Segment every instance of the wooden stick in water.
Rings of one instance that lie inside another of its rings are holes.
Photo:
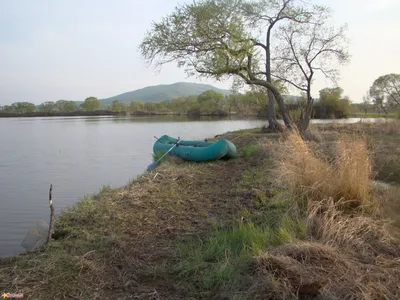
[[[49,229],[46,243],[49,243],[51,239],[53,233],[54,225],[54,208],[52,200],[52,184],[50,185],[49,196],[49,204],[51,213],[50,214],[50,218]]]

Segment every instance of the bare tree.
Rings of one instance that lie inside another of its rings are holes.
[[[260,0],[258,1],[244,1],[242,6],[244,15],[252,28],[261,28],[265,37],[265,42],[259,40],[255,40],[255,45],[262,48],[265,56],[265,72],[260,72],[265,75],[267,83],[273,83],[271,72],[271,59],[272,55],[271,50],[271,45],[272,31],[276,24],[286,21],[300,23],[305,23],[309,21],[313,12],[308,10],[306,6],[301,6],[302,2],[297,0]],[[274,96],[271,90],[268,90],[268,128],[273,130],[277,128],[278,125],[276,119],[274,103]],[[278,98],[277,100],[278,104],[281,105]]]
[[[299,123],[297,125],[301,133],[307,130],[312,114],[314,100],[312,97],[312,85],[315,74],[319,72],[336,83],[338,75],[337,65],[346,63],[349,59],[349,55],[346,48],[347,44],[346,33],[346,25],[337,29],[327,24],[329,20],[330,14],[329,10],[324,7],[316,7],[316,11],[313,15],[311,20],[306,24],[291,23],[280,27],[280,43],[277,47],[281,54],[274,59],[276,69],[273,72],[273,76],[289,84],[302,92],[306,93],[307,100],[305,108],[301,112]]]

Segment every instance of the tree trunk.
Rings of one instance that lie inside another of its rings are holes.
[[[268,91],[268,102],[267,106],[268,114],[268,124],[269,122],[268,128],[271,129],[276,129],[277,125],[278,127],[277,123],[275,111],[275,107],[274,103],[275,99],[271,91]]]
[[[305,108],[306,109],[301,111],[299,122],[297,125],[299,131],[302,136],[306,131],[308,129],[312,114],[312,110],[314,101],[312,97],[311,98],[310,84],[309,82],[309,87],[307,93],[307,103]]]
[[[267,107],[268,113],[268,129],[271,130],[279,130],[279,125],[276,119],[275,109],[274,102],[274,95],[271,90],[268,90],[268,103]],[[266,41],[266,63],[265,67],[266,73],[266,78],[267,82],[272,84],[271,69],[270,62],[271,64],[270,42],[271,27],[274,25],[270,26],[267,32]],[[283,116],[283,111],[282,114]]]
[[[281,112],[283,120],[285,125],[288,129],[292,129],[293,127],[293,123],[291,118],[287,111],[287,109],[284,103],[284,100],[278,89],[273,85],[265,80],[256,79],[254,77],[250,79],[246,79],[247,84],[250,84],[262,86],[266,88],[273,93],[275,99]],[[240,77],[244,78],[244,75]]]
[[[282,115],[282,118],[285,124],[288,129],[292,129],[293,127],[291,118],[287,111],[286,107],[284,103],[284,99],[283,98],[279,92],[278,93],[271,90],[270,91],[272,92],[280,110]],[[276,122],[276,118],[275,121],[277,125],[278,123]]]

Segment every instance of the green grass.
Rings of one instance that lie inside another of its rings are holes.
[[[247,158],[251,157],[259,152],[260,148],[260,144],[251,144],[244,146],[241,151],[241,156],[245,158]]]
[[[159,151],[157,152],[152,154],[152,157],[154,162],[159,160],[166,152],[164,151]],[[162,159],[165,160],[168,158],[168,155],[167,155]]]
[[[252,167],[248,167],[242,174],[240,182],[238,184],[238,188],[247,190],[255,187],[258,188],[266,187],[268,182],[269,184],[272,178],[269,171],[273,168],[273,161],[268,159],[263,159],[258,162],[256,166]]]
[[[254,257],[260,255],[262,251],[306,237],[305,223],[291,216],[290,209],[293,203],[289,193],[276,188],[272,185],[273,179],[271,172],[274,166],[274,161],[264,158],[255,164],[251,164],[245,169],[232,189],[235,195],[240,199],[241,209],[232,225],[223,225],[219,222],[214,223],[214,232],[209,232],[206,237],[198,238],[182,239],[178,244],[179,261],[173,273],[177,278],[184,290],[194,297],[200,295],[206,299],[213,298],[213,291],[218,291],[219,295],[228,295],[229,299],[252,299],[248,293],[251,283],[248,277],[255,270]],[[254,156],[261,148],[259,144],[252,143],[242,147],[241,156],[255,161]]]
[[[210,296],[210,292],[218,289],[224,293],[228,293],[234,290],[237,297],[241,291],[245,292],[248,288],[244,279],[245,275],[250,273],[253,266],[253,258],[269,248],[295,241],[297,239],[305,237],[305,224],[299,221],[293,219],[288,216],[284,216],[281,221],[279,226],[275,229],[267,225],[261,226],[255,224],[251,222],[245,223],[240,223],[229,230],[217,229],[214,235],[204,240],[194,240],[183,242],[178,246],[181,262],[174,271],[177,277],[183,281],[192,283],[192,292],[201,294],[205,296]]]

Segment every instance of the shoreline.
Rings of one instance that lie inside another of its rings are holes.
[[[205,114],[195,115],[176,113],[141,112],[141,111],[130,113],[118,113],[107,110],[99,110],[101,111],[89,112],[80,111],[70,112],[64,112],[42,113],[38,112],[18,114],[12,113],[0,113],[0,118],[24,118],[47,117],[78,117],[101,116],[129,117],[164,116],[175,116],[186,117],[194,119],[202,117],[218,117],[222,118],[227,117],[254,118],[267,119],[267,115],[251,114],[238,114],[234,113],[220,114]],[[347,118],[334,118],[331,120],[337,120],[355,118],[395,118],[398,116],[394,113],[389,114],[367,113],[368,114],[360,113],[350,113]],[[327,118],[312,118],[318,120]]]
[[[101,111],[89,112],[80,111],[76,112],[62,113],[61,112],[55,113],[38,113],[40,112],[17,114],[10,114],[0,113],[0,118],[15,118],[49,117],[82,116],[137,116],[135,117],[144,116],[182,116],[191,118],[195,118],[205,116],[219,117],[240,116],[236,114],[209,114],[193,115],[174,113],[139,112],[129,113],[118,113],[106,110]],[[257,115],[243,115],[243,117],[257,117]]]
[[[189,163],[170,157],[152,172],[145,172],[127,185],[114,189],[104,188],[93,196],[87,197],[62,212],[56,219],[55,241],[39,250],[20,254],[0,259],[0,291],[22,293],[31,299],[72,297],[82,299],[119,297],[126,300],[133,296],[148,299],[155,291],[160,298],[175,299],[227,297],[240,296],[245,300],[262,294],[282,298],[280,292],[291,293],[299,289],[295,282],[297,277],[286,278],[285,268],[292,272],[301,271],[287,267],[278,257],[284,257],[297,268],[301,262],[304,268],[312,268],[306,261],[289,261],[290,251],[316,251],[313,255],[318,261],[318,255],[331,255],[339,265],[332,274],[333,287],[337,278],[355,270],[342,269],[341,260],[349,254],[344,246],[331,250],[321,241],[308,242],[305,222],[287,213],[293,204],[292,191],[283,188],[275,183],[279,152],[282,146],[280,139],[287,139],[286,134],[261,132],[260,128],[223,133],[220,137],[229,139],[237,146],[239,157],[233,160],[204,163]],[[400,141],[392,128],[365,124],[314,126],[323,142],[312,142],[310,148],[321,144],[325,149],[342,134],[361,131],[370,134],[372,139],[387,142],[383,153],[392,153]],[[379,166],[377,178],[400,183],[400,177],[387,177],[392,173],[393,161],[382,161],[386,155],[378,155]],[[268,274],[273,274],[285,284],[273,286],[264,292],[258,285],[269,280]],[[313,269],[306,269],[307,273],[295,275],[310,280],[308,273]],[[250,247],[244,248],[235,242],[238,238]],[[323,293],[322,287],[315,286],[316,293]],[[321,262],[330,263],[330,256],[326,256]],[[274,265],[275,273],[268,267]],[[360,263],[355,256],[353,263]],[[250,287],[253,294],[246,294]]]

